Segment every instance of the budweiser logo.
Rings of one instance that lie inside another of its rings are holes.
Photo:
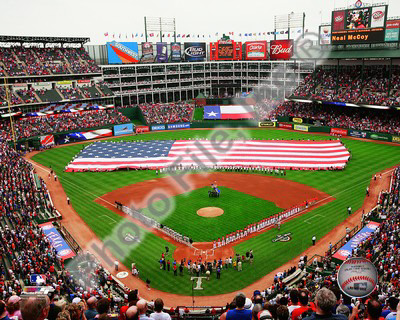
[[[292,52],[293,45],[292,45],[289,47],[284,47],[280,44],[276,45],[271,46],[271,53],[272,55],[285,54],[291,54]]]
[[[344,17],[343,15],[338,15],[340,16],[335,17],[335,22],[338,23],[343,21]]]
[[[376,11],[372,16],[374,20],[379,20],[383,18],[384,16],[384,12],[380,11]]]

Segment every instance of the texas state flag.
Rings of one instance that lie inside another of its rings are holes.
[[[254,111],[254,106],[230,105],[224,106],[204,106],[204,119],[228,120],[251,119],[255,118]]]

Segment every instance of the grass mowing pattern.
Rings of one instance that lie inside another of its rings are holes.
[[[151,210],[147,209],[142,210],[144,214],[172,228],[176,231],[193,239],[194,242],[209,242],[230,233],[275,214],[284,210],[278,207],[273,203],[238,191],[225,187],[219,187],[221,194],[220,198],[209,198],[208,193],[209,187],[204,187],[190,192],[175,196],[175,208],[166,219],[160,218],[156,215],[151,214]],[[224,214],[217,217],[209,218],[198,216],[196,211],[204,207],[218,207],[224,210]],[[157,212],[161,212],[164,206],[163,201],[157,201],[153,205]],[[251,208],[248,207],[251,202]]]
[[[252,283],[301,253],[311,245],[311,238],[314,234],[318,240],[347,217],[347,207],[351,206],[355,210],[361,207],[367,186],[373,174],[400,163],[400,147],[341,138],[352,154],[352,158],[344,171],[319,171],[315,172],[301,171],[288,171],[286,176],[281,178],[302,183],[321,190],[334,196],[336,200],[282,225],[280,233],[292,232],[293,241],[272,243],[278,231],[274,229],[235,246],[236,252],[242,253],[249,249],[254,249],[255,259],[253,265],[244,264],[240,276],[233,270],[223,271],[219,282],[213,274],[212,281],[204,282],[204,290],[194,293],[198,295],[210,295],[236,291]],[[102,216],[107,215],[118,221],[122,218],[93,201],[96,197],[121,187],[142,181],[159,177],[153,171],[126,171],[103,173],[64,173],[63,170],[69,161],[82,149],[84,145],[74,145],[43,152],[34,157],[34,160],[54,169],[71,201],[74,208],[102,240],[111,234],[111,227]],[[166,242],[151,234],[146,236],[139,247],[132,250],[123,262],[128,266],[134,260],[140,271],[141,279],[149,278],[153,287],[165,291],[187,295],[191,295],[191,283],[188,275],[175,277],[170,273],[159,270],[158,260]],[[307,139],[324,140],[326,136],[313,135],[277,130],[249,130],[230,130],[226,132],[232,137],[237,137],[238,133],[245,133],[250,137],[260,139]],[[163,132],[113,139],[117,141],[171,139],[205,138],[210,136],[210,130],[189,130],[176,132]],[[313,220],[305,221],[314,216]]]

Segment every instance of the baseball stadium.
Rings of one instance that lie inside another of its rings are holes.
[[[244,16],[230,29],[228,19],[213,27],[189,24],[181,7],[174,4],[164,13],[155,8],[151,17],[146,4],[135,5],[132,26],[115,17],[114,31],[99,30],[100,25],[84,27],[75,27],[54,19],[62,8],[46,0],[36,6],[21,0],[5,4],[14,20],[18,8],[25,14],[39,10],[54,23],[54,31],[39,24],[29,28],[29,19],[17,27],[10,22],[8,35],[0,35],[0,239],[0,320],[185,319],[361,320],[400,319],[400,264],[399,247],[400,199],[400,21],[398,4],[343,1],[323,7],[318,1],[282,11],[268,2],[255,1],[272,16],[257,26]],[[92,13],[108,10],[90,0]],[[86,3],[75,3],[86,16]],[[311,11],[321,10],[316,19]]]

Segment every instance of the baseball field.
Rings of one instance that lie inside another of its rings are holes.
[[[399,147],[385,144],[343,138],[341,140],[353,155],[344,171],[287,171],[286,176],[272,177],[304,185],[304,190],[311,188],[327,195],[331,201],[291,220],[283,224],[280,231],[272,229],[233,246],[234,253],[244,254],[248,250],[254,251],[254,264],[244,263],[242,272],[231,269],[222,271],[220,280],[213,279],[203,283],[204,290],[195,292],[196,295],[213,295],[236,291],[249,285],[295,257],[309,247],[314,234],[318,240],[347,218],[347,207],[351,206],[354,212],[362,206],[365,196],[365,190],[374,174],[400,163]],[[246,173],[248,186],[221,185],[221,198],[208,198],[205,187],[199,187],[192,191],[173,195],[175,207],[165,219],[153,216],[157,220],[192,238],[196,242],[205,242],[214,240],[217,236],[243,227],[248,224],[283,210],[285,204],[273,199],[293,198],[292,194],[280,190],[278,196],[270,195],[266,198],[252,194],[252,182],[266,177],[257,173]],[[110,195],[120,190],[144,183],[151,183],[155,188],[166,175],[156,175],[155,171],[129,171],[64,173],[64,167],[88,144],[76,144],[42,152],[34,156],[33,160],[55,171],[65,191],[71,200],[71,205],[101,240],[113,236],[113,229],[124,219],[122,214],[110,209]],[[145,234],[138,246],[132,245],[132,249],[122,262],[129,268],[133,260],[140,271],[141,280],[151,280],[151,286],[162,291],[185,295],[193,293],[189,274],[185,271],[183,275],[174,276],[172,272],[160,270],[159,260],[165,246],[169,246],[171,252],[168,257],[172,260],[176,246],[155,234],[139,229]],[[115,139],[117,141],[207,138],[210,133],[208,129],[152,133]],[[263,130],[255,129],[246,129],[246,134],[255,139],[306,139],[325,140],[327,136],[305,134],[274,129]],[[214,218],[200,217],[196,213],[199,208],[215,206],[224,209],[224,214]],[[288,242],[272,242],[278,234],[290,232],[292,240]],[[230,129],[230,134],[235,135],[238,131]],[[236,173],[221,173],[232,177]],[[268,188],[268,193],[273,193],[275,188]],[[256,186],[257,191],[261,194],[263,190]],[[219,258],[211,255],[210,259]]]

